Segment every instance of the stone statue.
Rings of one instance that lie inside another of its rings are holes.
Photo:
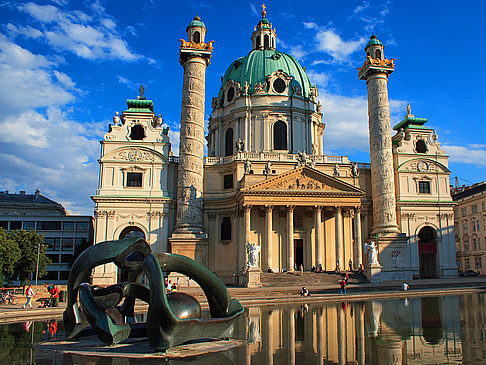
[[[271,172],[271,163],[272,162],[268,161],[265,166],[264,173],[265,176],[268,176]]]
[[[236,142],[235,145],[237,154],[239,152],[243,152],[244,147],[244,143],[241,139],[240,137]]]
[[[339,165],[336,163],[334,166],[333,174],[338,177],[340,176],[339,169]]]
[[[63,319],[66,336],[72,340],[95,333],[101,341],[108,345],[113,345],[130,338],[148,339],[152,352],[164,352],[171,347],[189,341],[211,338],[226,338],[231,336],[231,329],[236,318],[245,311],[237,300],[231,299],[225,286],[217,276],[200,264],[188,257],[164,253],[152,254],[150,246],[143,238],[134,235],[120,240],[102,242],[86,249],[73,264],[68,278],[67,295],[67,307],[63,314]],[[163,271],[180,273],[189,277],[200,285],[206,295],[210,309],[210,319],[202,318],[200,303],[192,296],[179,292],[167,294],[164,285]],[[121,272],[127,273],[128,280],[105,288],[99,288],[90,285],[86,282],[93,268],[107,263],[114,263]],[[149,304],[146,323],[135,323],[134,309],[136,298]],[[147,277],[150,287],[141,284],[142,273]]]
[[[359,175],[359,169],[357,163],[353,163],[352,166],[352,174],[354,177],[358,177]]]
[[[411,107],[409,103],[407,106],[407,115],[411,115]]]
[[[307,162],[307,158],[308,159],[306,154],[305,151],[303,151],[298,153],[297,161],[297,165],[298,167],[305,166]]]
[[[247,243],[246,245],[248,257],[247,266],[247,268],[254,267],[259,267],[259,253],[261,249],[261,246],[256,244]]]
[[[321,103],[319,102],[321,101],[318,101],[317,108],[317,113],[321,113],[322,107]]]
[[[365,254],[367,254],[368,260],[368,268],[373,266],[374,265],[379,265],[378,258],[378,248],[375,241],[370,241],[370,245],[365,243],[364,247],[365,249]]]
[[[145,86],[142,84],[141,83],[139,90],[140,95],[139,96],[138,98],[141,99],[145,99],[144,94],[145,90]]]
[[[162,126],[164,122],[164,121],[161,114],[159,114],[157,118],[157,126]]]
[[[250,174],[251,170],[251,163],[247,158],[244,162],[244,173],[246,174]]]
[[[243,91],[244,89],[243,93],[244,95],[248,95],[249,87],[249,85],[247,81],[246,80],[244,86]]]
[[[438,138],[438,135],[437,135],[435,130],[434,130],[432,135],[432,139],[434,143],[437,142]]]

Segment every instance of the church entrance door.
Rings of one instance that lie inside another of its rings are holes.
[[[431,227],[427,226],[428,227],[424,227],[420,230],[418,235],[419,239],[418,245],[419,255],[420,277],[423,278],[437,278],[437,245],[436,234],[435,230]]]
[[[304,255],[303,254],[303,239],[294,239],[294,250],[295,264],[298,271],[303,264]]]

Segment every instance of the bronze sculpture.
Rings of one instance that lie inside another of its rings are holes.
[[[151,348],[155,352],[164,351],[173,346],[192,340],[210,338],[229,338],[232,333],[233,321],[245,310],[237,300],[231,299],[225,286],[217,276],[198,263],[186,257],[167,253],[153,254],[144,239],[139,237],[129,237],[115,241],[108,241],[92,246],[82,253],[74,263],[69,276],[67,294],[67,307],[63,315],[65,331],[68,338],[74,339],[87,335],[96,334],[100,340],[107,344],[116,344],[130,337],[147,337]],[[210,311],[210,319],[202,319],[199,303],[189,295],[182,293],[172,293],[167,295],[162,272],[179,272],[198,283],[206,295]],[[120,283],[104,288],[97,288],[88,284],[91,272],[94,267],[112,262],[120,269],[128,273],[128,281]],[[146,323],[127,323],[126,318],[134,318],[135,299],[139,299],[149,304]],[[141,281],[143,274],[148,279],[149,285],[143,285]],[[123,305],[119,305],[124,298]]]

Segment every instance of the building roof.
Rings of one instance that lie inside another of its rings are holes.
[[[459,188],[453,189],[451,193],[453,201],[457,201],[471,196],[482,192],[486,191],[486,181],[482,181],[484,182],[477,183],[470,186],[461,187]]]
[[[128,112],[142,112],[153,113],[153,101],[140,98],[138,99],[127,99]]]
[[[413,116],[409,115],[407,115],[402,121],[393,127],[393,129],[398,131],[402,128],[404,129],[408,128],[415,129],[429,129],[423,125],[428,121],[427,118],[417,118]]]
[[[252,95],[256,83],[266,83],[266,77],[278,70],[281,70],[293,77],[292,86],[300,86],[303,97],[309,97],[310,93],[311,83],[306,73],[298,61],[291,55],[275,50],[252,50],[249,54],[236,60],[230,65],[225,74],[222,81],[222,86],[218,95],[220,99],[223,97],[223,90],[224,86],[228,80],[240,83],[242,88],[247,81],[249,88],[248,93]]]
[[[67,214],[66,210],[61,204],[54,201],[48,198],[41,194],[38,189],[34,194],[26,194],[25,191],[20,191],[19,194],[11,194],[7,191],[0,191],[0,204],[4,206],[29,206],[33,205],[38,206],[40,205],[46,208],[58,210]]]

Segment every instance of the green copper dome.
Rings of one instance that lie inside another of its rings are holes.
[[[382,42],[380,40],[379,41],[375,35],[373,35],[370,37],[370,41],[368,42],[366,47],[373,45],[382,45]]]
[[[306,73],[297,60],[293,56],[274,50],[252,50],[247,56],[239,58],[230,65],[225,74],[222,81],[222,86],[219,92],[218,97],[221,101],[223,96],[223,88],[228,80],[240,83],[242,89],[247,81],[249,88],[248,93],[253,95],[255,83],[266,83],[266,77],[278,70],[281,70],[293,77],[291,85],[300,87],[303,96],[309,99],[310,93],[311,83]]]
[[[189,28],[196,27],[201,27],[206,29],[205,24],[203,23],[199,17],[200,16],[195,16],[193,20],[191,22],[186,29],[186,32]]]

